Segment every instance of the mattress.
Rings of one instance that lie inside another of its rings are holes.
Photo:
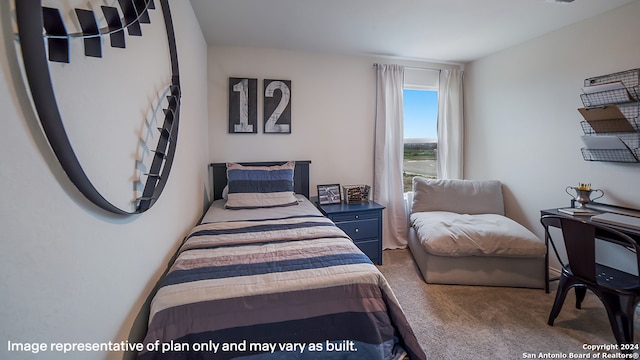
[[[375,266],[334,223],[325,217],[305,198],[301,198],[297,206],[266,209],[238,210],[223,210],[217,202],[207,213],[202,222],[191,231],[178,253],[176,260],[164,279],[151,304],[148,332],[144,340],[145,350],[138,355],[139,359],[400,359],[407,355],[411,359],[424,359],[425,355],[418,343],[394,294],[383,276]]]

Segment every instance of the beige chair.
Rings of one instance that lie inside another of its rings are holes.
[[[416,176],[413,180],[413,192],[410,201],[410,221],[408,245],[426,283],[544,288],[546,247],[544,241],[523,226],[505,216],[502,192],[502,185],[499,181],[455,180],[428,179]]]

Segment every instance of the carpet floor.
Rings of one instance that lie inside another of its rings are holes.
[[[383,255],[383,265],[379,267],[395,293],[428,359],[500,359],[579,358],[575,355],[585,354],[582,358],[602,358],[619,355],[620,351],[613,349],[609,351],[589,349],[589,345],[615,345],[615,341],[604,307],[595,295],[588,291],[582,309],[575,309],[575,298],[573,290],[568,296],[562,309],[553,326],[546,325],[553,302],[557,283],[553,281],[549,295],[540,289],[425,284],[409,250],[400,250],[384,250]],[[640,344],[640,325],[636,319],[635,342]]]

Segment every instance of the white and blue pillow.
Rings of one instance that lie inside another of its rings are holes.
[[[298,203],[294,193],[294,186],[293,181],[295,162],[291,161],[281,165],[271,166],[246,166],[235,163],[227,163],[228,196],[224,208],[233,209],[266,208],[273,207],[297,205]]]

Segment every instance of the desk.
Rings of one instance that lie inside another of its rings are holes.
[[[541,216],[550,215],[562,216],[562,217],[579,219],[587,222],[599,225],[603,225],[617,230],[630,236],[640,244],[640,231],[615,225],[605,224],[601,222],[591,221],[590,219],[592,215],[577,215],[575,216],[558,211],[558,208],[541,210]],[[545,262],[545,292],[549,294],[549,282],[556,279],[549,279],[549,240],[555,248],[555,245],[546,232],[545,234],[545,241],[546,249]],[[637,211],[637,210],[602,204],[593,203],[595,204],[610,208],[612,213],[616,208],[624,211]],[[594,210],[598,213],[601,213],[605,211]]]

